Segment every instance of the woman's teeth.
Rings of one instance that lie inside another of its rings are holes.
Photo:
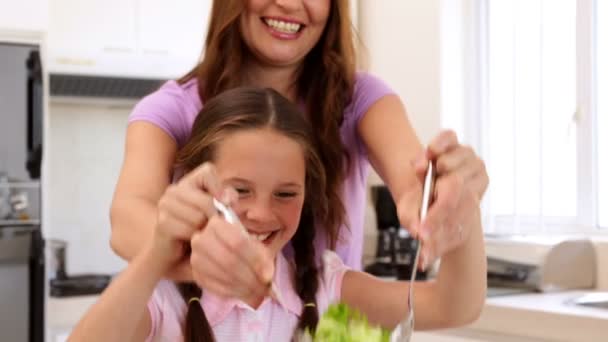
[[[297,32],[300,30],[301,24],[285,22],[283,21],[272,19],[265,19],[265,23],[272,28],[278,31],[286,33],[292,33],[292,34]]]

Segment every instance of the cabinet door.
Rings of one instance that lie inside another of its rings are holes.
[[[150,64],[150,69],[161,70],[165,74],[179,76],[190,70],[196,63],[201,53],[207,29],[209,15],[211,7],[211,0],[183,0],[177,1],[155,0],[139,0],[138,19],[139,23],[138,30],[139,52],[144,56],[143,61]]]
[[[514,341],[521,342],[548,342],[547,340],[530,338],[526,337],[488,332],[467,328],[462,328],[458,329],[452,329],[433,332],[414,332],[411,339],[412,341],[421,342],[510,342]]]
[[[136,0],[106,0],[102,1],[62,0],[50,0],[50,19],[48,36],[49,54],[52,63],[64,64],[78,66],[85,68],[95,65],[99,60],[119,62],[121,58],[134,55],[136,50],[135,37],[136,19]]]
[[[6,1],[1,5],[0,14],[0,30],[19,31],[32,31],[43,32],[46,30],[48,22],[48,0],[21,0],[19,1]]]

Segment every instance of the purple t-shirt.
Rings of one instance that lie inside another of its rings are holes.
[[[394,92],[388,85],[378,78],[368,73],[357,73],[352,101],[346,108],[344,114],[344,121],[340,129],[342,140],[350,155],[353,163],[349,173],[344,183],[343,198],[348,226],[340,226],[340,237],[335,251],[342,259],[345,264],[354,269],[361,269],[363,242],[363,223],[365,210],[366,184],[369,168],[369,163],[364,144],[359,135],[357,127],[360,120],[372,105],[381,98]],[[202,105],[198,92],[196,79],[181,85],[174,81],[169,81],[156,91],[142,99],[135,107],[129,117],[129,122],[140,121],[147,121],[161,128],[177,142],[179,149],[183,146],[189,137],[195,117],[200,112]],[[326,245],[322,234],[317,234],[317,255],[321,255]]]

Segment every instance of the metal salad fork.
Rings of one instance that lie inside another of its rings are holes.
[[[217,199],[213,198],[213,204],[216,209],[221,213],[224,218],[228,223],[237,225],[240,228],[244,235],[249,236],[249,234],[246,229],[241,222],[236,214],[231,207],[225,205]],[[270,294],[274,299],[283,304],[283,299],[274,281],[271,281],[270,286]]]
[[[414,261],[412,265],[412,270],[410,278],[410,283],[407,300],[408,304],[408,315],[399,325],[392,337],[392,341],[402,342],[406,342],[410,341],[414,326],[414,312],[413,289],[418,267],[421,247],[419,239],[416,244],[416,249]],[[424,181],[422,201],[420,211],[420,221],[422,222],[426,216],[431,202],[434,190],[434,182],[435,172],[433,163],[431,161],[428,166]]]

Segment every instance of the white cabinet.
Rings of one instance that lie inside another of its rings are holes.
[[[46,30],[48,22],[48,0],[21,0],[17,1],[3,0],[0,6],[0,30],[9,31],[29,31],[42,32]]]
[[[99,295],[88,295],[86,296],[80,296],[60,298],[52,297],[47,297],[45,304],[45,337],[45,341],[56,342],[65,342],[73,329],[94,303],[98,301]]]
[[[174,78],[186,73],[197,61],[202,49],[212,0],[182,0],[178,1],[154,0],[50,0],[50,19],[48,36],[49,56],[49,65],[52,72],[76,74],[88,74],[124,77],[164,78]]]
[[[155,0],[138,0],[138,50],[144,57],[142,61],[152,67],[161,69],[163,73],[179,75],[183,74],[196,64],[202,50],[206,32],[211,5],[211,0],[183,0],[177,1]]]
[[[48,47],[59,58],[84,61],[93,59],[100,54],[110,54],[123,55],[135,52],[135,20],[136,10],[135,1],[121,0],[88,1],[76,0],[51,0],[50,17],[50,25],[48,37]]]

